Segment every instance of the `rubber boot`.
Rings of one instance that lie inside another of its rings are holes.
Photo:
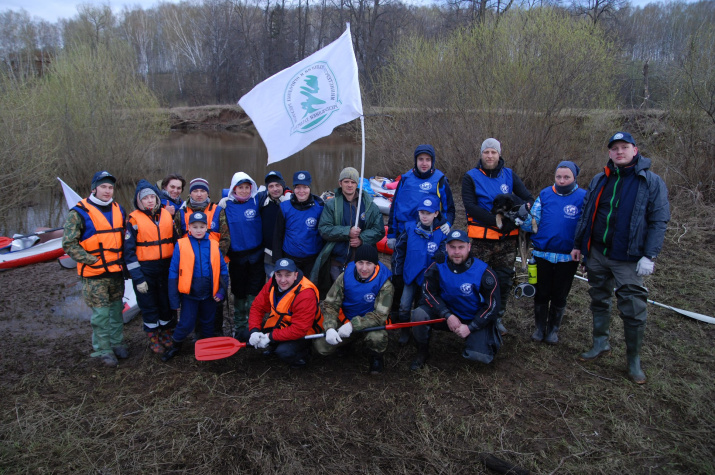
[[[245,330],[247,327],[248,318],[247,320],[247,299],[239,299],[234,297],[234,315],[233,319],[234,323],[233,328],[233,337],[237,338],[241,331]]]
[[[499,331],[500,335],[504,336],[505,335],[509,332],[507,330],[504,326],[501,318],[497,318],[496,323],[497,330]]]
[[[553,345],[557,344],[559,340],[558,337],[558,333],[563,317],[565,311],[565,307],[554,307],[552,306],[549,311],[548,319],[547,334],[544,340],[545,343]]]
[[[401,346],[404,346],[408,344],[410,339],[412,335],[411,328],[401,328],[400,331],[400,335],[397,343]],[[409,313],[405,320],[400,319],[399,323],[405,323],[409,322]]]
[[[545,334],[547,322],[548,314],[548,304],[538,304],[534,303],[535,330],[531,337],[531,341],[539,342],[543,341]]]
[[[624,333],[626,345],[626,351],[629,377],[635,384],[644,384],[646,381],[646,377],[641,368],[640,361],[640,351],[642,344],[645,327],[645,323],[637,327],[624,327]]]
[[[382,373],[384,368],[384,356],[382,353],[378,353],[373,351],[369,351],[369,357],[370,361],[369,368],[369,374],[376,375]]]
[[[183,342],[177,342],[172,340],[172,347],[166,350],[164,354],[161,358],[163,362],[167,362],[175,356],[179,354],[183,345]]]
[[[608,313],[596,314],[593,315],[593,348],[579,355],[579,360],[584,361],[590,361],[602,356],[610,354],[611,350],[609,343],[609,331],[611,316],[609,311]]]
[[[156,332],[147,332],[146,334],[149,340],[151,350],[155,353],[160,355],[165,352],[165,348],[160,341],[161,337],[161,330]]]
[[[410,370],[415,371],[420,369],[424,367],[428,358],[429,354],[429,343],[417,343],[417,354],[415,358],[412,362],[410,366]]]
[[[158,335],[159,342],[163,347],[167,349],[173,346],[172,336],[173,334],[174,328],[163,328],[159,330]]]

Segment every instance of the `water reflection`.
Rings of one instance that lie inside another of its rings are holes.
[[[259,185],[263,184],[263,177],[272,169],[282,173],[288,185],[292,186],[292,175],[297,170],[309,170],[313,177],[313,191],[317,194],[336,187],[339,174],[344,167],[351,166],[360,169],[360,146],[350,137],[334,135],[315,142],[298,154],[266,167],[267,152],[259,136],[244,133],[190,131],[186,132],[173,132],[161,142],[146,165],[147,174],[144,178],[153,183],[170,173],[179,173],[189,180],[198,176],[209,180],[212,200],[219,201],[222,188],[229,188],[232,175],[239,170],[249,174]],[[42,226],[53,227],[62,226],[67,210],[58,182],[56,189],[44,196],[39,196],[36,203],[14,216],[9,216],[0,225],[0,235],[31,232]],[[122,183],[122,177],[118,177],[120,184],[114,198],[130,212],[134,209],[132,202],[135,184]],[[75,190],[83,196],[88,192],[89,182],[95,170],[87,170],[87,187]],[[371,165],[368,159],[364,176],[377,174],[377,167]],[[181,196],[186,199],[187,191]]]

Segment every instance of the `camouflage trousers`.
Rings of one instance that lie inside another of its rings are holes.
[[[515,273],[514,268],[514,264],[516,259],[518,244],[518,239],[493,240],[472,239],[471,248],[471,255],[480,259],[490,266],[496,273],[500,289],[500,309],[498,313],[500,318],[504,315],[509,297],[512,291]]]
[[[122,314],[123,308],[124,280],[122,276],[114,276],[91,279],[82,278],[84,300],[92,310],[92,314],[90,322],[92,327],[92,345],[94,350],[91,354],[92,358],[114,353],[114,348],[126,346],[124,341],[123,330],[124,323]]]
[[[120,274],[115,276],[92,278],[81,278],[83,289],[83,297],[85,302],[90,308],[99,307],[108,307],[112,303],[123,298],[125,288],[124,279]]]
[[[386,330],[378,330],[364,333],[357,333],[353,332],[349,338],[344,338],[342,342],[337,345],[331,345],[326,342],[325,338],[320,338],[313,341],[313,349],[319,354],[325,356],[333,354],[339,347],[355,341],[361,337],[365,339],[365,346],[367,350],[382,354],[386,351],[388,344],[388,334]]]

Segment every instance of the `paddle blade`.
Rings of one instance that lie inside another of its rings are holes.
[[[246,343],[241,342],[231,337],[215,337],[198,340],[195,345],[195,356],[198,361],[209,361],[227,358],[233,355],[246,346]]]

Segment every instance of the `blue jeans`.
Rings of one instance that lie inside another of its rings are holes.
[[[417,292],[421,292],[421,288],[415,281],[410,284],[404,284],[403,290],[399,306],[399,322],[406,322],[410,321],[410,315],[414,299]]]
[[[202,300],[198,300],[185,295],[181,295],[181,311],[178,324],[173,335],[174,342],[182,342],[197,326],[202,337],[205,338],[213,337],[214,333],[214,320],[216,312],[217,303],[210,297]]]

